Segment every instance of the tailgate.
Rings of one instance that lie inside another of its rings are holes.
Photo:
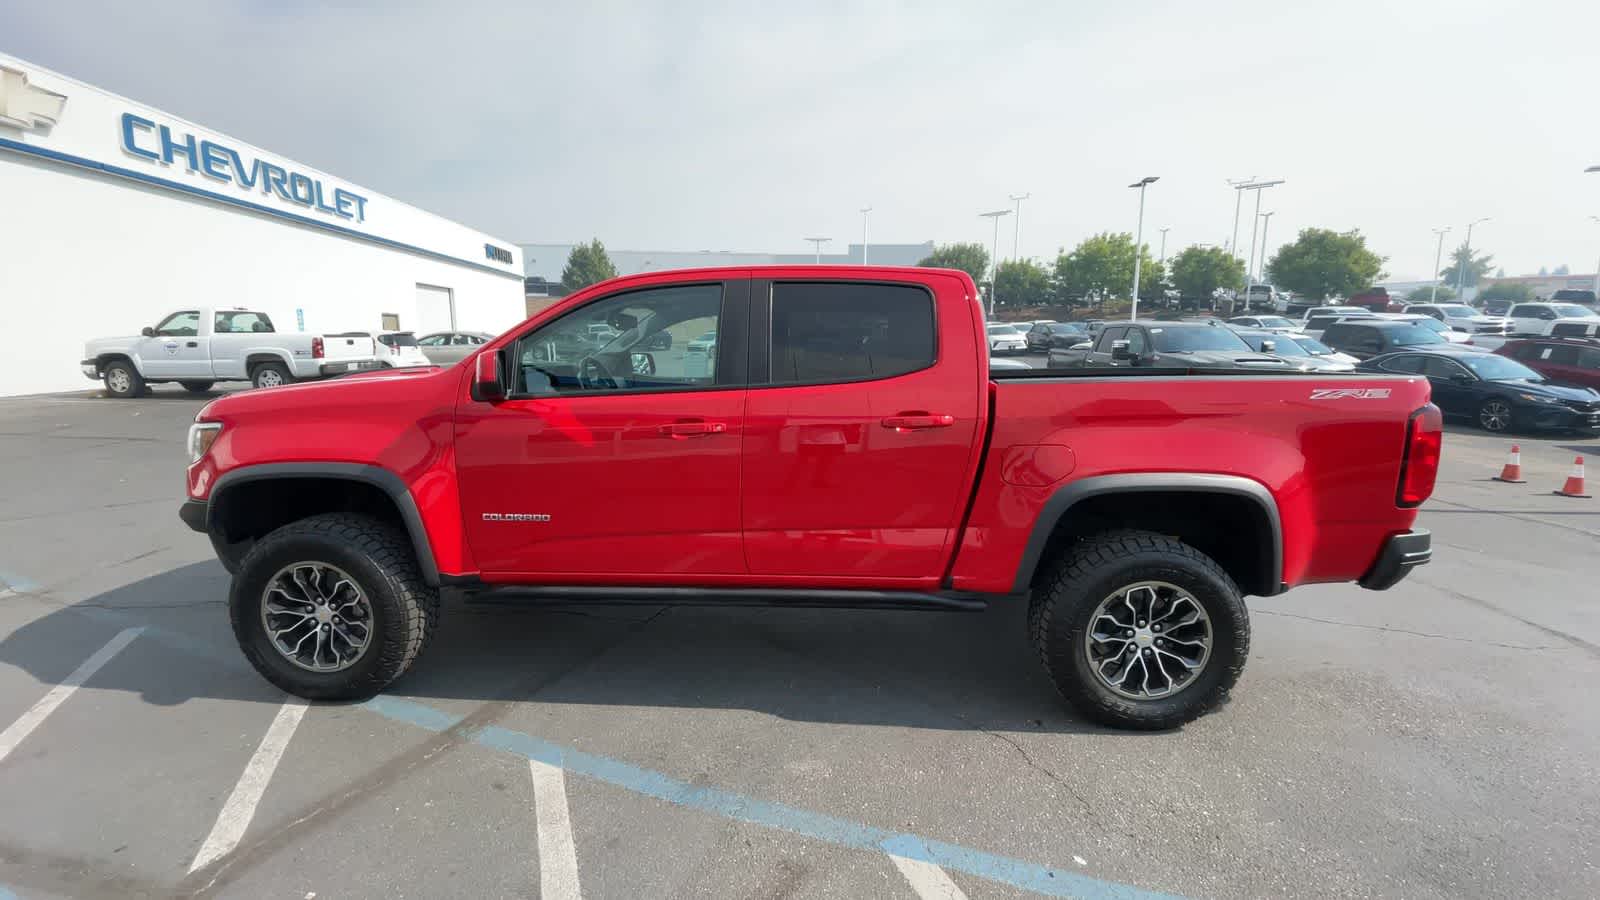
[[[357,332],[323,335],[325,358],[328,362],[349,361],[373,358],[375,354],[373,338],[369,334]]]

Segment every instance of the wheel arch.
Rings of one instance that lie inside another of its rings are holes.
[[[280,351],[272,350],[249,350],[245,358],[245,371],[247,376],[253,375],[254,371],[258,366],[269,363],[278,363],[284,366],[293,374],[293,361]]]
[[[1043,504],[1024,549],[1013,588],[1016,593],[1030,592],[1044,561],[1064,544],[1082,536],[1113,528],[1141,528],[1174,535],[1213,557],[1246,593],[1265,597],[1283,591],[1283,532],[1278,506],[1270,490],[1260,483],[1240,476],[1200,473],[1152,472],[1091,476],[1062,486]],[[1244,514],[1246,531],[1216,527],[1217,512]],[[1210,529],[1196,529],[1192,523],[1209,523]],[[1225,541],[1230,537],[1240,537],[1244,543]]]
[[[95,358],[97,374],[103,377],[105,369],[113,362],[125,362],[132,366],[137,374],[142,375],[139,364],[128,351],[109,351],[97,354]]]
[[[353,511],[367,512],[391,519],[407,533],[426,584],[436,587],[440,582],[438,567],[422,517],[406,483],[395,473],[380,466],[340,462],[262,463],[232,470],[219,477],[208,496],[206,529],[220,558],[238,560],[254,541],[275,527],[318,512]],[[254,499],[257,490],[274,481],[266,514],[254,520],[244,511],[242,501]]]

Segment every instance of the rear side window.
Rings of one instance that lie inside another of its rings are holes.
[[[1421,370],[1423,358],[1416,356],[1401,356],[1387,360],[1380,365],[1386,371],[1409,374],[1418,374]]]
[[[1580,351],[1578,366],[1587,369],[1600,370],[1600,349],[1585,348]]]
[[[1510,311],[1509,316],[1523,318],[1536,316],[1540,310],[1538,307],[1524,304],[1513,307]]]
[[[1115,341],[1124,339],[1128,329],[1125,325],[1118,327],[1106,327],[1102,332],[1096,346],[1096,352],[1107,353],[1111,352],[1112,345]]]
[[[378,340],[387,347],[413,347],[418,346],[418,341],[412,333],[406,332],[400,333],[388,334],[379,334]]]
[[[1555,337],[1584,337],[1597,330],[1595,325],[1583,323],[1558,323],[1552,327],[1551,335]]]
[[[771,381],[775,384],[803,384],[884,378],[916,371],[932,365],[936,358],[933,297],[924,288],[904,285],[835,283],[776,283],[772,289]]]
[[[1560,365],[1576,365],[1578,361],[1580,348],[1572,346],[1560,345],[1548,347],[1546,353],[1542,354],[1543,359],[1550,363]]]

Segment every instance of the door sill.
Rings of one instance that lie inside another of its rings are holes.
[[[821,589],[604,586],[574,585],[515,585],[462,590],[462,596],[466,603],[488,605],[544,605],[548,606],[599,605],[748,606],[769,606],[803,608],[895,609],[941,611],[982,611],[988,607],[987,595],[951,591],[929,592],[840,589]]]

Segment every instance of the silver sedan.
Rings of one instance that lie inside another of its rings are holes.
[[[430,363],[443,366],[449,366],[459,362],[478,348],[493,339],[494,335],[480,332],[464,331],[438,332],[419,337],[416,342]]]

